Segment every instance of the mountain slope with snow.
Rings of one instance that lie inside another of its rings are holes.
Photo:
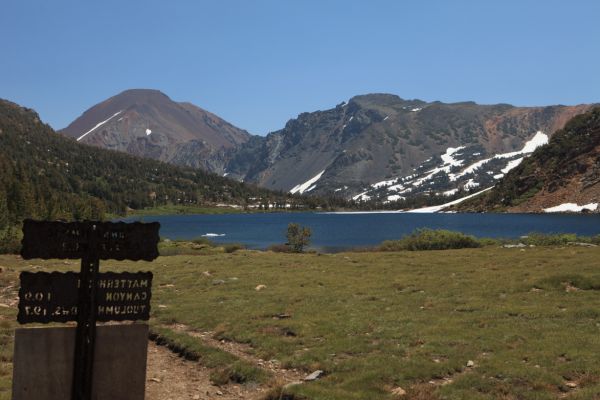
[[[551,137],[548,144],[539,148],[516,166],[501,179],[491,191],[462,203],[454,208],[461,211],[560,212],[597,212],[600,201],[600,106],[584,114],[575,117]]]
[[[319,180],[305,189],[316,195],[334,195],[356,200],[388,202],[421,195],[435,194],[458,195],[460,191],[477,191],[492,185],[541,143],[573,116],[586,111],[591,106],[514,107],[506,104],[480,105],[470,102],[450,104],[417,100],[406,100],[391,94],[372,94],[354,97],[332,109],[301,114],[288,122],[284,128],[245,148],[241,156],[235,155],[228,164],[227,171],[234,175],[268,188],[286,191],[297,191],[306,182],[320,173]]]

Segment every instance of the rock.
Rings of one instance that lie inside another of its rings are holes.
[[[223,392],[219,390],[215,392],[217,393],[216,394],[220,396],[224,395],[223,394]]]
[[[200,395],[197,394],[193,396],[193,399],[195,400],[199,400],[200,399]]]
[[[159,383],[162,381],[158,378],[153,378],[155,377],[149,379],[150,381]]]
[[[263,290],[267,288],[267,286],[263,284],[258,284],[260,285],[256,286],[255,290],[258,291],[259,291]]]
[[[291,318],[291,315],[286,313],[281,313],[273,316],[273,319],[286,319]]]
[[[598,247],[597,245],[589,243],[579,242],[569,242],[568,245],[580,246],[585,247]]]
[[[308,375],[304,378],[304,381],[314,381],[320,378],[324,373],[322,370],[317,370],[312,373]]]
[[[204,270],[203,275],[209,277],[213,275],[209,272],[209,271],[205,271]]]
[[[406,391],[403,388],[399,387],[395,387],[391,392],[393,396],[401,397],[406,395]]]
[[[220,285],[225,284],[225,281],[221,279],[216,279],[212,281],[212,284],[215,285]]]
[[[466,366],[470,368],[474,367],[475,363],[474,365],[474,361],[470,360],[469,359],[466,365]]]
[[[522,243],[517,243],[519,244],[506,244],[502,246],[505,248],[522,248],[527,247],[526,245]]]
[[[572,381],[569,381],[565,383],[565,387],[566,386],[572,389],[577,387],[578,385],[577,383]]]

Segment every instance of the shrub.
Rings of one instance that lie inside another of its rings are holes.
[[[233,244],[228,244],[224,245],[224,249],[225,253],[232,253],[238,250],[242,250],[245,249],[245,245],[238,243],[231,243]]]
[[[535,233],[535,232],[521,238],[521,242],[525,244],[537,246],[563,246],[572,243],[586,243],[597,244],[599,237],[597,236],[592,237],[578,236],[573,233],[562,233],[553,235],[549,235],[541,233]]]
[[[304,249],[304,247],[310,245],[310,238],[312,234],[311,230],[307,227],[303,227],[296,223],[288,224],[286,236],[288,241],[286,244],[292,248],[294,252],[301,253]]]
[[[272,244],[274,245],[270,245],[267,249],[269,251],[280,253],[291,253],[294,251],[293,250],[289,245],[285,244]]]
[[[214,244],[211,240],[206,237],[199,237],[192,239],[192,243],[199,245],[204,245],[213,247],[214,245]]]
[[[0,254],[16,254],[20,252],[21,246],[22,233],[18,228],[9,226],[5,229],[0,231]]]
[[[381,251],[391,251],[408,250],[412,251],[423,250],[441,250],[450,249],[473,248],[481,247],[482,245],[475,237],[458,232],[443,230],[420,229],[407,236],[399,240],[393,241],[385,241],[377,248]]]

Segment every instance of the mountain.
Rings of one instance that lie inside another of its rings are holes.
[[[0,235],[5,227],[18,224],[21,220],[28,217],[48,219],[101,219],[105,212],[122,214],[127,210],[168,204],[183,205],[214,205],[220,203],[244,205],[257,202],[282,204],[293,201],[289,195],[275,193],[190,167],[180,167],[83,144],[57,134],[47,125],[43,123],[34,111],[0,99]]]
[[[539,145],[545,143],[553,132],[562,127],[568,119],[589,109],[590,105],[535,107],[515,107],[507,104],[481,105],[471,102],[456,103],[426,102],[419,100],[406,100],[391,94],[372,94],[357,96],[328,110],[301,114],[288,122],[284,128],[259,139],[253,138],[228,161],[227,170],[230,175],[271,189],[320,195],[333,194],[357,200],[384,203],[407,198],[436,195],[451,198],[492,185]]]
[[[443,203],[493,185],[540,145],[546,143],[553,132],[563,127],[567,120],[588,110],[591,105],[532,107],[516,107],[506,104],[480,105],[473,102],[449,103],[406,100],[392,94],[372,94],[356,96],[328,110],[302,113],[279,130],[264,137],[251,135],[188,103],[176,103],[160,92],[153,90],[129,90],[94,106],[61,132],[86,143],[181,165],[197,167],[273,190],[355,200],[376,207],[394,206],[399,201],[411,202],[423,198],[426,204]]]
[[[175,102],[158,90],[135,89],[125,91],[90,108],[68,126],[59,132],[80,142],[108,149],[122,151],[133,155],[150,158],[179,165],[191,166],[222,174],[230,153],[250,139],[251,134],[232,125],[215,115],[192,104]]]
[[[456,210],[465,211],[553,212],[562,211],[600,211],[597,206],[600,202],[600,106],[575,117],[568,122],[565,127],[554,134],[547,145],[541,147],[499,181],[493,189],[481,195],[468,200],[455,207]]]

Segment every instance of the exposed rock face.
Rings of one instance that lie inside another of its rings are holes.
[[[460,204],[456,209],[464,211],[554,212],[552,211],[596,212],[600,211],[600,108],[595,108],[585,114],[574,117],[564,128],[556,132],[550,140],[549,144],[540,148],[509,173],[489,192]]]
[[[403,197],[426,193],[453,193],[491,186],[511,161],[516,164],[517,155],[494,160],[494,156],[519,151],[540,132],[549,136],[568,119],[589,109],[589,105],[519,108],[504,104],[494,105],[479,105],[471,102],[448,104],[438,102],[428,103],[418,100],[404,100],[395,95],[383,94],[372,94],[356,97],[329,110],[301,114],[287,123],[284,129],[270,134],[264,140],[254,142],[251,147],[233,157],[227,168],[235,175],[268,188],[287,191],[296,189],[311,180],[311,184],[304,187],[304,192],[319,194],[335,193],[348,198],[352,197],[390,201]],[[458,173],[472,164],[493,157],[484,168],[478,168],[456,180],[449,179],[449,173]],[[449,168],[444,158],[451,148],[461,150],[454,155],[457,162]],[[403,188],[397,185],[405,178]],[[412,185],[411,190],[399,193]]]
[[[94,106],[85,112],[71,124],[60,132],[81,142],[101,147],[181,165],[197,167],[222,174],[230,152],[246,142],[251,137],[248,133],[228,123],[215,115],[189,103],[179,103],[172,101],[169,97],[157,90],[135,89],[125,91]]]

